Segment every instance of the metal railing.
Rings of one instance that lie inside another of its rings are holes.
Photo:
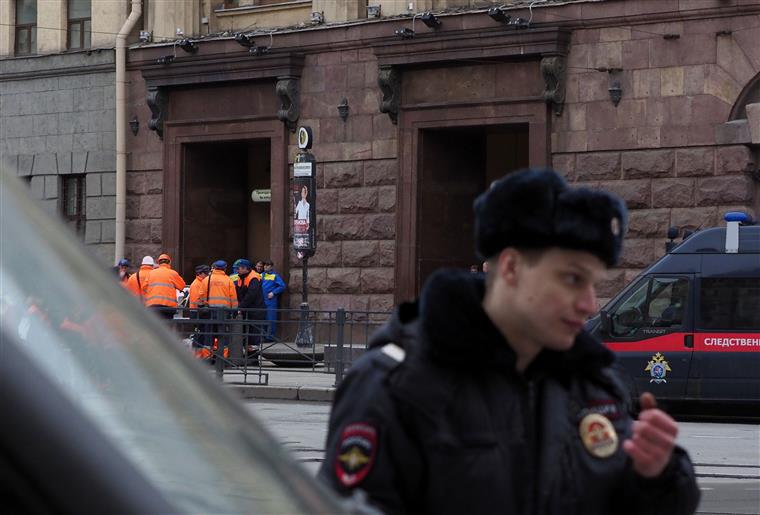
[[[221,380],[226,373],[238,376],[238,381],[226,379],[227,383],[235,383],[268,385],[271,371],[288,372],[308,370],[335,375],[335,387],[341,382],[347,369],[366,350],[370,337],[390,316],[389,312],[326,310],[279,309],[275,310],[210,308],[192,309],[182,307],[156,310],[194,353],[197,358],[209,362]]]

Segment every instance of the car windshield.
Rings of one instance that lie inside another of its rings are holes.
[[[282,447],[223,390],[153,315],[149,315],[93,258],[86,256],[61,223],[53,221],[31,202],[16,179],[0,174],[0,330],[14,336],[22,350],[63,393],[162,494],[180,512],[203,513],[287,513],[339,511],[332,498],[286,455]]]

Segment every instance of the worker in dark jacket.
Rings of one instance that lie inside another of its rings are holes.
[[[234,281],[238,297],[239,307],[242,311],[242,318],[245,322],[244,327],[243,349],[250,354],[256,351],[252,346],[260,344],[262,339],[265,328],[260,322],[265,319],[267,308],[262,288],[261,275],[252,269],[252,265],[249,260],[242,258],[237,260],[238,266],[238,278]]]
[[[356,363],[338,389],[330,419],[325,460],[318,475],[343,495],[361,488],[373,503],[388,513],[462,514],[474,513],[585,515],[620,514],[692,514],[700,497],[688,454],[676,445],[677,423],[657,407],[651,394],[641,396],[641,414],[634,420],[627,392],[611,367],[615,356],[583,330],[584,322],[596,309],[595,285],[619,258],[626,222],[626,210],[618,199],[604,192],[572,188],[553,170],[523,170],[495,182],[475,203],[477,252],[489,262],[487,276],[454,270],[438,271],[428,280],[417,303],[400,305],[390,322],[371,341],[371,350]]]

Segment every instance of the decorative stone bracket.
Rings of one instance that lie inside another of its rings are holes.
[[[296,77],[288,76],[286,77],[278,77],[276,85],[276,92],[277,96],[280,101],[280,107],[277,112],[277,118],[284,123],[291,132],[295,132],[296,127],[300,114],[300,103],[299,105],[300,92],[299,79]]]
[[[161,87],[148,87],[147,104],[151,112],[151,118],[148,123],[148,126],[150,130],[156,131],[160,139],[163,139],[163,125],[168,105],[168,94],[165,88]]]
[[[378,83],[383,95],[380,105],[380,112],[388,114],[393,124],[397,124],[398,113],[400,102],[400,96],[401,80],[400,73],[396,68],[388,66],[383,67],[381,66],[379,70],[378,79]]]
[[[541,58],[540,66],[545,85],[545,89],[543,95],[546,102],[551,104],[554,112],[556,116],[560,116],[563,110],[565,99],[566,73],[566,58],[562,56],[551,56]]]

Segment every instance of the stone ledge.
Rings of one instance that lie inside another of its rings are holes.
[[[292,400],[318,402],[331,402],[334,396],[335,388],[326,388],[287,386],[249,385],[228,385],[224,385],[233,391],[243,399],[254,399]]]

